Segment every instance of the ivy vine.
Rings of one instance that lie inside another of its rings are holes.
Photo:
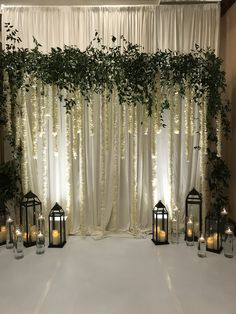
[[[189,53],[181,53],[168,50],[164,51],[158,50],[154,53],[145,53],[140,46],[129,42],[121,35],[121,45],[117,45],[117,39],[112,35],[111,42],[111,47],[105,45],[97,32],[88,47],[83,52],[77,46],[66,46],[62,49],[58,47],[53,49],[47,54],[41,52],[39,43],[33,38],[35,46],[33,49],[15,47],[22,40],[17,36],[18,32],[10,23],[6,23],[7,40],[6,49],[0,52],[0,58],[1,70],[8,71],[11,90],[11,106],[17,106],[16,97],[17,91],[24,83],[24,74],[32,75],[41,80],[43,84],[52,84],[57,85],[60,91],[67,90],[72,92],[79,89],[89,104],[92,93],[101,93],[107,88],[109,92],[108,97],[116,87],[120,104],[137,105],[143,104],[147,108],[149,115],[152,115],[154,82],[158,73],[161,85],[170,89],[177,85],[180,93],[184,98],[186,87],[194,89],[194,102],[201,106],[202,96],[207,95],[208,162],[208,169],[209,187],[212,198],[212,208],[219,210],[221,206],[227,205],[228,201],[226,191],[230,174],[229,170],[223,159],[217,156],[216,151],[217,140],[215,123],[217,115],[221,112],[223,135],[227,138],[230,132],[230,126],[228,116],[230,105],[224,100],[225,86],[226,88],[225,74],[221,69],[222,60],[216,56],[213,50],[209,49],[205,50],[196,45],[195,49]],[[4,94],[1,88],[0,97],[0,124],[5,125],[6,121],[5,101]],[[63,98],[68,114],[75,103],[73,98]],[[20,150],[14,152],[15,142],[13,134],[10,140],[14,153],[14,158],[19,161],[21,154]],[[162,106],[162,112],[170,107],[167,97],[163,97]],[[64,97],[62,92],[60,98]]]

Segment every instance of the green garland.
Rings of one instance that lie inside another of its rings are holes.
[[[58,48],[52,48],[50,53],[46,54],[39,51],[40,44],[33,38],[35,45],[34,49],[15,48],[15,43],[22,41],[17,35],[17,30],[6,22],[7,40],[6,50],[0,52],[0,61],[2,65],[2,70],[8,71],[12,97],[11,101],[12,106],[16,106],[16,92],[23,84],[23,78],[25,74],[33,75],[45,84],[56,84],[61,91],[65,89],[72,92],[78,89],[89,103],[92,92],[101,93],[106,89],[111,93],[115,87],[118,92],[120,104],[126,103],[132,105],[143,104],[147,109],[150,116],[152,113],[154,84],[157,73],[159,74],[161,86],[166,86],[169,90],[178,85],[180,95],[184,96],[186,88],[191,87],[194,91],[194,100],[200,107],[203,94],[207,96],[208,162],[209,187],[212,195],[212,207],[218,209],[222,206],[227,204],[228,200],[225,191],[228,186],[228,181],[230,174],[224,160],[216,155],[216,148],[217,141],[215,123],[217,115],[221,112],[223,135],[227,138],[230,131],[230,127],[228,118],[229,104],[222,100],[226,88],[225,74],[221,69],[222,60],[216,56],[211,49],[204,50],[197,46],[194,50],[187,54],[170,51],[158,51],[154,53],[144,53],[140,47],[125,40],[122,35],[121,39],[122,45],[116,45],[116,38],[112,36],[112,47],[105,46],[97,33],[88,47],[83,51],[74,46],[65,46],[64,49]],[[4,105],[5,101],[2,91],[0,97],[0,123],[5,124],[6,122]],[[75,104],[74,99],[65,98],[64,102],[68,113]],[[167,96],[162,101],[162,112],[170,107]],[[20,153],[15,151],[15,158],[19,159]],[[14,149],[15,145],[14,138],[11,138],[11,143]]]

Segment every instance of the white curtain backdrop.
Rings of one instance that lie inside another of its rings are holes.
[[[31,101],[29,95],[27,101],[26,129],[25,133],[27,168],[29,180],[25,189],[30,188],[43,200],[45,214],[57,200],[69,214],[69,227],[71,233],[84,232],[90,233],[107,230],[122,230],[143,231],[151,228],[151,208],[161,199],[171,213],[173,206],[177,206],[183,215],[186,194],[194,187],[201,190],[198,151],[193,149],[199,140],[196,135],[192,137],[192,153],[187,163],[185,149],[184,100],[181,107],[181,133],[173,135],[174,177],[171,202],[169,155],[169,135],[168,128],[156,135],[155,142],[157,143],[156,152],[152,153],[152,143],[151,120],[146,119],[142,106],[138,107],[135,117],[133,134],[129,128],[129,109],[117,106],[117,96],[115,93],[108,107],[101,96],[94,95],[92,113],[94,118],[93,135],[90,128],[91,110],[83,103],[81,132],[73,136],[73,125],[76,121],[73,115],[67,118],[62,103],[57,103],[59,122],[58,145],[58,157],[54,153],[54,140],[51,120],[47,117],[44,124],[45,134],[37,141],[37,160],[33,159],[32,148],[32,114]],[[21,46],[33,48],[33,35],[42,46],[42,51],[48,52],[52,46],[77,45],[81,50],[85,49],[97,30],[105,43],[111,45],[112,34],[118,38],[122,35],[128,40],[143,46],[145,51],[154,52],[158,49],[168,49],[189,52],[197,44],[204,48],[211,46],[218,52],[218,45],[220,10],[219,4],[203,4],[199,5],[126,6],[88,7],[3,7],[2,23],[9,22],[17,28],[22,41]],[[50,97],[45,96],[44,103],[50,107]],[[78,157],[73,160],[73,153],[76,147]],[[75,138],[79,145],[73,148]],[[47,95],[51,94],[51,87],[48,87]],[[168,113],[165,118],[168,125]],[[5,35],[3,26],[3,43]]]

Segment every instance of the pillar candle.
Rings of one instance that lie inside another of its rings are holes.
[[[59,245],[60,241],[60,234],[58,230],[53,230],[52,233],[52,244],[55,245]]]
[[[164,230],[160,230],[159,235],[159,241],[161,242],[165,242],[166,240],[166,232]]]
[[[207,239],[207,248],[209,249],[213,249],[214,247],[214,241],[213,236],[209,236]]]

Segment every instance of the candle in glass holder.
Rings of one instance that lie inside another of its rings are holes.
[[[40,230],[38,234],[37,233],[36,248],[36,254],[43,254],[45,251],[45,238],[42,232]]]
[[[218,238],[219,238],[217,233],[214,233],[213,236],[214,245],[214,249],[217,249],[218,247]]]
[[[165,242],[166,240],[166,232],[164,230],[160,230],[159,235],[159,241],[161,242]]]
[[[13,240],[13,220],[9,217],[6,222],[6,248],[8,249],[12,249],[14,245]]]
[[[213,236],[209,236],[207,239],[207,248],[210,249],[214,249],[214,240]]]
[[[53,245],[59,245],[60,241],[60,234],[58,230],[53,230],[52,233],[52,241]]]
[[[18,227],[15,232],[14,250],[15,255],[15,259],[20,259],[24,257],[23,246],[23,236],[21,231]]]
[[[187,229],[187,235],[188,237],[192,237],[193,233],[192,229]]]

